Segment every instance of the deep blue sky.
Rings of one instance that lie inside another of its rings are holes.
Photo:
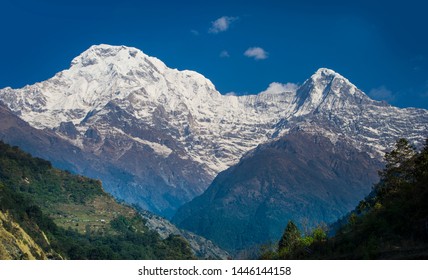
[[[11,86],[15,88],[50,78],[57,72],[69,67],[71,60],[92,45],[102,43],[137,47],[149,55],[157,57],[173,68],[195,70],[209,78],[221,93],[234,92],[240,94],[261,92],[272,82],[291,82],[300,84],[320,67],[330,68],[340,73],[373,98],[386,101],[401,108],[410,106],[428,108],[428,5],[423,0],[391,1],[353,1],[349,3],[334,0],[328,1],[235,1],[231,0],[203,1],[154,0],[150,1],[124,0],[116,1],[102,0],[78,0],[66,1],[42,0],[36,1],[2,0],[0,4],[0,88]],[[257,47],[264,50],[257,49],[244,55],[248,49]]]

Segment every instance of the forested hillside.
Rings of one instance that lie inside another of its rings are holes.
[[[0,142],[0,259],[190,259],[194,258],[187,243],[181,237],[173,236],[163,239],[155,232],[148,229],[143,220],[133,208],[118,203],[109,195],[104,192],[100,181],[69,173],[53,168],[49,162],[38,158],[34,158],[19,149]]]
[[[335,236],[328,238],[324,228],[318,227],[310,234],[302,234],[292,221],[289,222],[280,241],[274,250],[266,248],[261,257],[267,259],[428,259],[428,139],[422,151],[418,152],[404,139],[400,139],[393,150],[385,154],[386,168],[378,173],[381,179],[373,188],[372,193],[359,203],[358,207],[334,226]]]

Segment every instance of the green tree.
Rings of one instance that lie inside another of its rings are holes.
[[[416,153],[415,148],[411,145],[407,139],[402,138],[396,141],[395,147],[391,152],[387,152],[385,155],[385,159],[387,163],[386,165],[386,169],[397,168],[401,165],[406,161],[413,157]]]
[[[321,226],[317,226],[313,231],[311,235],[314,241],[317,242],[322,242],[326,241],[327,237],[327,233],[325,227]]]
[[[424,178],[428,177],[428,138],[427,138],[424,146],[420,153],[416,156],[415,163],[415,176],[418,178]]]
[[[278,244],[278,252],[290,252],[299,245],[300,240],[301,238],[301,234],[299,230],[295,224],[291,221],[289,221],[280,240]]]
[[[375,186],[375,190],[376,194],[379,198],[382,198],[388,194],[394,192],[404,183],[411,182],[414,178],[414,174],[415,164],[414,160],[416,153],[415,148],[410,144],[408,140],[401,138],[396,142],[395,147],[391,152],[387,152],[384,157],[386,162],[385,169],[379,172],[380,177],[381,181]]]

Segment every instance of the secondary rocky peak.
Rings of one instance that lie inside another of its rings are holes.
[[[311,86],[316,87],[320,89],[324,89],[333,85],[335,85],[336,88],[340,90],[340,88],[344,86],[356,88],[350,81],[338,73],[330,69],[324,68],[320,68],[303,84],[310,84]]]
[[[368,99],[368,97],[346,78],[334,71],[326,68],[320,68],[307,80],[304,83],[298,90],[296,96],[296,102],[298,105],[296,108],[297,115],[303,115],[318,111],[322,108],[327,109],[330,111],[336,107],[334,106],[342,106],[346,103],[360,103],[361,99]]]

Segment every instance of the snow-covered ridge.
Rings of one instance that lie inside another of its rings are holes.
[[[96,127],[102,142],[93,141],[91,149],[99,149],[107,135],[120,131],[127,135],[129,140],[148,146],[158,155],[167,158],[177,150],[184,151],[179,158],[188,158],[204,166],[205,170],[213,177],[219,172],[236,163],[243,154],[260,144],[297,128],[327,135],[333,142],[338,137],[346,138],[360,149],[369,149],[373,156],[378,156],[399,137],[407,136],[416,141],[422,141],[423,135],[427,130],[428,116],[427,110],[399,109],[373,101],[345,78],[332,70],[321,68],[302,85],[272,83],[267,90],[257,95],[241,96],[221,95],[210,81],[202,75],[193,71],[172,69],[156,58],[148,56],[138,49],[122,46],[98,45],[91,47],[73,60],[69,69],[59,72],[49,80],[19,89],[6,88],[0,91],[0,99],[13,111],[33,126],[42,129],[52,129],[67,138],[59,129],[61,123],[72,122],[79,133],[70,142],[83,143],[89,129]],[[173,138],[173,143],[164,140]],[[115,108],[114,117],[111,108]]]

